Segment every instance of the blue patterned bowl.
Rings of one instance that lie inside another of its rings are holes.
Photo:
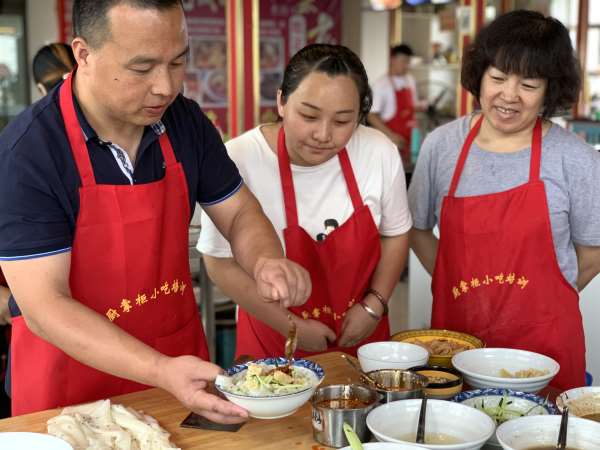
[[[226,384],[216,384],[216,388],[230,401],[246,409],[252,417],[263,419],[272,419],[284,417],[292,414],[299,408],[308,401],[324,377],[324,369],[315,362],[303,359],[293,361],[294,370],[299,371],[310,380],[306,388],[290,393],[256,396],[258,395],[247,395],[231,391]],[[231,378],[231,382],[235,383],[244,379],[250,363],[266,365],[272,368],[276,366],[283,366],[287,364],[287,360],[281,356],[277,358],[268,358],[252,361],[234,366],[225,370],[225,374]]]
[[[451,400],[483,411],[495,420],[497,426],[504,422],[524,416],[543,415],[554,415],[560,413],[555,405],[547,399],[534,394],[498,388],[487,388],[462,392]],[[495,435],[494,434],[486,444],[500,447]]]

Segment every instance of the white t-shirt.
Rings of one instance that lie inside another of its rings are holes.
[[[411,90],[413,95],[413,101],[415,105],[419,105],[419,100],[417,94],[415,79],[409,73],[402,76],[392,76],[386,75],[376,80],[372,87],[373,97],[373,102],[371,112],[379,114],[382,120],[387,121],[393,118],[396,113],[396,96],[395,91],[407,88]]]
[[[405,176],[397,149],[391,141],[377,130],[359,125],[346,147],[363,201],[369,207],[381,235],[394,236],[406,233],[413,224],[407,202]],[[328,219],[335,219],[339,225],[345,222],[354,211],[337,155],[321,165],[308,167],[292,165],[292,173],[295,190],[300,225],[316,240],[319,233],[326,233],[324,222]],[[274,226],[283,245],[283,230],[286,226],[283,198],[277,156],[270,148],[259,126],[226,143],[229,155],[236,164],[247,186],[255,195]],[[229,244],[215,227],[207,215],[202,213],[201,232],[197,247],[200,252],[217,257],[232,257]]]

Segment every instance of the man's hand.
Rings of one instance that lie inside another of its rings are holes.
[[[0,286],[0,326],[10,324],[11,322],[11,318],[9,309],[8,305],[8,301],[10,296],[10,292],[9,289],[3,286]]]
[[[398,148],[400,150],[406,147],[407,143],[406,139],[402,136],[400,134],[393,132],[391,132],[387,135],[390,139]]]
[[[338,344],[341,347],[352,347],[368,337],[374,332],[379,322],[369,315],[360,304],[354,304],[346,313],[342,326],[342,332]],[[382,311],[378,311],[381,306],[377,307],[374,303],[372,307],[379,315]]]
[[[266,301],[271,302],[279,301],[284,308],[295,306],[299,306],[305,303],[311,294],[312,287],[310,277],[307,271],[299,265],[285,258],[266,258],[262,257],[258,259],[254,269],[254,278],[256,282],[258,292]]]
[[[161,369],[157,385],[171,393],[188,409],[214,422],[227,424],[240,423],[248,419],[248,413],[242,408],[207,392],[206,389],[209,382],[214,380],[218,374],[222,372],[221,367],[193,356],[182,356],[174,358],[165,357],[161,364]]]
[[[302,350],[312,352],[323,352],[327,350],[328,344],[335,342],[336,338],[334,331],[326,325],[318,321],[310,319],[306,320],[298,318],[294,318],[298,326],[298,347]]]

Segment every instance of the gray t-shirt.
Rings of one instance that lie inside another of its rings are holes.
[[[588,246],[600,246],[600,154],[580,138],[554,123],[542,139],[541,178],[545,185],[553,237],[558,263],[565,278],[575,287],[578,273],[577,259],[573,243]],[[409,189],[409,202],[415,229],[431,229],[439,223],[442,200],[447,195],[458,157],[469,130],[469,126],[472,116],[465,116],[444,125],[435,130],[424,140]],[[473,196],[504,191],[525,183],[529,180],[530,147],[510,153],[500,153],[483,150],[474,143],[467,158],[456,192],[457,197]]]

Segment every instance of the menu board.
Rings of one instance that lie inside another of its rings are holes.
[[[197,101],[201,106],[204,112],[220,131],[222,135],[226,135],[228,130],[227,121],[228,100],[227,89],[227,56],[225,0],[183,0],[182,4],[185,11],[188,28],[190,51],[184,82],[184,95]]]
[[[281,84],[286,63],[298,50],[311,43],[327,43],[336,44],[340,42],[341,36],[341,0],[279,0],[275,2],[270,0],[260,0],[260,41],[259,45],[260,63],[260,122],[263,123],[275,120],[277,116],[276,107],[276,93]]]

